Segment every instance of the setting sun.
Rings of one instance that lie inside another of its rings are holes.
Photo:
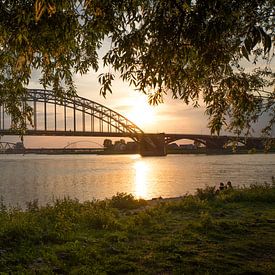
[[[147,101],[146,97],[138,97],[133,101],[132,106],[128,114],[129,119],[136,124],[141,127],[146,126],[154,122],[155,120],[155,110],[153,106],[150,106],[148,102]]]

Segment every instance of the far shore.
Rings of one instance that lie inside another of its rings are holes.
[[[12,150],[4,152],[0,152],[0,154],[35,154],[58,155],[91,155],[89,154],[98,155],[119,155],[136,154],[140,153],[137,151],[122,151],[108,150],[104,150],[100,148],[91,148],[90,150],[78,148],[72,149],[65,149],[67,150],[56,148],[28,148],[24,150]],[[235,151],[230,148],[221,150],[217,149],[209,149],[201,148],[197,150],[194,149],[174,150],[171,149],[167,150],[167,155],[180,154],[184,154],[189,155],[187,154],[210,155],[227,155],[250,154],[271,154],[275,153],[275,148],[269,149],[270,150],[258,149],[259,150],[253,149],[250,150],[246,149],[240,149]]]

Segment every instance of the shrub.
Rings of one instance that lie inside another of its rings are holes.
[[[204,200],[212,200],[216,197],[216,193],[215,186],[205,186],[205,188],[198,188],[196,194],[199,199]]]
[[[147,211],[143,211],[132,217],[130,224],[130,227],[134,228],[138,226],[149,226],[153,224],[153,218],[151,214]]]
[[[29,213],[20,212],[16,210],[7,213],[8,217],[2,227],[0,231],[0,244],[6,244],[7,246],[11,246],[15,245],[16,246],[21,242],[28,241],[35,242],[40,239],[40,236],[42,232],[39,222],[38,224]]]
[[[117,221],[117,217],[116,213],[107,209],[102,209],[98,207],[97,207],[92,208],[83,210],[81,214],[81,218],[82,222],[88,226],[89,228],[98,229],[115,229],[119,227],[119,225]]]
[[[199,220],[200,222],[201,228],[205,229],[206,231],[210,229],[213,229],[214,228],[216,224],[213,218],[210,214],[209,212],[202,212],[201,211]]]
[[[27,211],[31,211],[29,212],[33,211],[34,212],[39,210],[39,206],[37,198],[36,200],[31,201],[26,203],[26,207]]]
[[[196,196],[189,195],[184,197],[178,201],[175,201],[167,204],[167,206],[168,210],[175,211],[195,211],[208,208],[208,207],[207,203]]]
[[[110,206],[121,210],[129,210],[139,208],[147,205],[147,202],[145,200],[141,199],[135,199],[133,195],[131,194],[122,193],[118,193],[110,199]]]
[[[218,197],[220,201],[227,202],[239,202],[243,201],[252,202],[267,202],[274,203],[275,201],[275,186],[272,184],[264,183],[266,184],[253,184],[248,187],[244,187],[231,190],[226,190],[226,192],[221,192]]]
[[[4,202],[3,196],[0,196],[0,212],[6,212],[7,208]]]

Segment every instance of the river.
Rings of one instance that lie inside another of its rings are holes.
[[[275,175],[275,154],[255,154],[253,155],[169,155],[165,157],[149,157],[143,158],[138,155],[26,155],[0,155],[0,193],[3,203],[9,206],[19,206],[23,208],[27,202],[37,199],[40,205],[51,203],[56,199],[65,197],[76,198],[80,201],[109,198],[119,192],[131,193],[135,196],[150,199],[156,197],[173,197],[195,192],[197,188],[207,185],[217,185],[221,182],[231,181],[233,186],[249,185],[255,183],[271,182],[271,177]]]

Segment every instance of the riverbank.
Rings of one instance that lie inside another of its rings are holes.
[[[53,206],[39,207],[36,202],[28,203],[28,210],[24,212],[17,209],[8,210],[2,205],[0,213],[0,272],[15,273],[118,274],[132,273],[139,274],[270,274],[275,271],[275,181],[271,184],[257,185],[247,188],[228,190],[217,192],[211,187],[198,190],[195,196],[190,195],[170,200],[155,199],[150,201],[136,200],[130,195],[118,194],[109,200],[82,203],[68,199],[56,202]]]
[[[11,149],[4,151],[0,152],[0,154],[29,154],[52,155],[110,155],[122,155],[135,154],[139,154],[139,150],[125,150],[121,151],[113,150],[105,150],[102,148],[65,148],[67,149],[61,148],[27,148],[23,150],[15,150]],[[267,151],[263,149],[252,149],[250,150],[242,148],[234,151],[232,148],[222,149],[207,149],[204,147],[196,149],[167,149],[167,154],[184,154],[189,155],[187,154],[206,155],[226,155],[249,154],[261,154],[265,153],[270,154],[275,153],[275,148],[272,148]]]

